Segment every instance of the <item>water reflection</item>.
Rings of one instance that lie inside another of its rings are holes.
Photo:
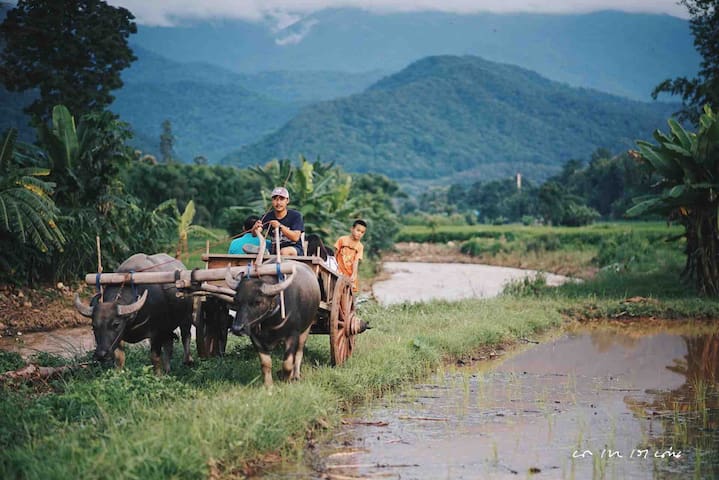
[[[627,399],[627,403],[638,418],[644,420],[646,431],[651,432],[647,443],[654,449],[667,449],[670,445],[675,449],[680,449],[687,458],[687,464],[692,467],[693,475],[705,478],[719,478],[719,377],[719,333],[701,336],[681,336],[686,345],[686,353],[683,357],[674,359],[673,364],[665,366],[668,370],[683,375],[686,381],[678,388],[672,390],[654,392],[650,400]],[[667,473],[665,466],[660,464],[659,472]]]
[[[709,333],[669,331],[654,327],[648,331],[625,329],[578,331],[506,355],[503,361],[487,370],[485,363],[473,367],[449,368],[426,384],[420,384],[383,399],[347,422],[331,441],[312,450],[305,465],[284,465],[267,472],[267,478],[395,478],[438,479],[515,478],[538,474],[538,478],[704,478],[717,478],[717,363],[719,352],[719,335],[715,326]],[[682,454],[656,458],[668,451]]]

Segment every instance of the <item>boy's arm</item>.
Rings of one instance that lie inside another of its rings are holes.
[[[357,279],[358,275],[358,270],[359,260],[360,260],[357,256],[353,262],[351,279],[354,281]]]

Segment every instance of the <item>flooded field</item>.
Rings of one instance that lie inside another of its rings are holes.
[[[434,479],[521,478],[707,478],[719,477],[719,399],[716,392],[719,372],[719,334],[716,330],[702,333],[596,329],[576,331],[504,354],[498,360],[448,368],[427,383],[419,384],[355,413],[332,440],[310,451],[303,465],[285,465],[267,473],[266,478],[313,478],[336,479],[373,478]]]

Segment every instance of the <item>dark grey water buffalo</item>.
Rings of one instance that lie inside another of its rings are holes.
[[[157,373],[169,371],[175,328],[180,327],[184,351],[184,361],[187,365],[192,362],[190,351],[190,331],[192,316],[192,299],[189,297],[177,298],[177,289],[173,283],[166,284],[137,285],[135,290],[130,284],[105,286],[101,302],[93,301],[91,305],[83,304],[76,294],[75,299],[75,306],[81,314],[92,319],[92,326],[96,342],[95,359],[103,361],[111,359],[114,355],[117,367],[123,368],[125,359],[122,342],[137,343],[146,338],[150,339],[151,359]],[[183,263],[165,254],[148,255],[139,253],[132,256],[120,265],[116,272],[153,272],[185,270]]]
[[[291,380],[299,379],[304,346],[318,311],[320,299],[320,291],[317,277],[311,268],[304,264],[292,261],[286,261],[282,263],[292,265],[294,271],[279,282],[276,275],[248,278],[233,279],[228,273],[226,280],[229,287],[235,290],[233,307],[237,312],[231,328],[232,332],[236,334],[247,333],[258,352],[265,386],[272,385],[272,364],[270,352],[279,342],[284,342],[284,355],[282,369],[285,378]],[[283,319],[279,293],[283,291],[285,310],[285,316]]]

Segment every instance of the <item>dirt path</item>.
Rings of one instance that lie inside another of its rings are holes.
[[[389,279],[376,282],[373,286],[373,294],[379,303],[385,305],[407,302],[421,302],[435,299],[452,300],[467,298],[487,298],[499,295],[507,283],[529,277],[536,277],[538,271],[474,264],[438,263],[403,262],[384,262],[384,272],[390,275]],[[547,285],[558,286],[570,279],[562,275],[545,274]]]

